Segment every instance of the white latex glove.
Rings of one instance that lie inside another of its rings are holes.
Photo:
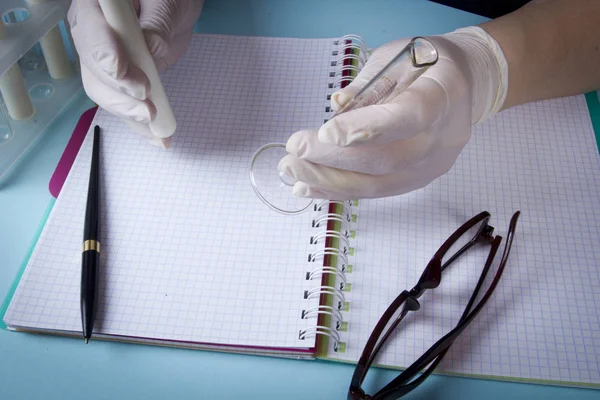
[[[73,0],[68,13],[68,17],[75,46],[80,56],[82,80],[85,91],[94,102],[111,113],[131,121],[147,124],[156,117],[156,108],[147,97],[150,92],[150,82],[142,70],[129,62],[116,36],[106,21],[97,0]],[[185,51],[191,39],[194,24],[200,15],[204,0],[133,0],[146,41],[159,71],[175,63]],[[135,130],[154,144],[167,146],[169,141],[155,137],[148,128]]]
[[[288,140],[286,148],[289,154],[281,160],[278,169],[297,180],[292,190],[296,196],[339,200],[381,197],[403,194],[423,187],[450,170],[459,154],[470,138],[472,125],[499,111],[505,99],[507,87],[507,67],[505,58],[497,42],[479,27],[469,27],[444,35],[429,38],[438,50],[439,61],[403,92],[381,104],[368,106],[346,112],[328,121],[318,130],[305,130],[297,132]],[[337,110],[409,42],[409,38],[388,43],[377,49],[352,83],[332,96],[332,108]]]

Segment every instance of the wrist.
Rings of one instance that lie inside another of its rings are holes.
[[[465,54],[467,61],[468,69],[467,73],[470,81],[472,93],[472,124],[476,124],[485,120],[500,111],[505,101],[508,87],[508,69],[506,59],[498,43],[489,34],[479,27],[471,26],[448,33],[444,37],[459,47]]]

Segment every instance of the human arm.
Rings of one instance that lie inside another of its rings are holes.
[[[440,60],[404,92],[390,97],[384,103],[350,111],[333,118],[317,130],[307,130],[294,133],[287,143],[288,155],[280,162],[279,169],[296,179],[293,192],[299,196],[336,199],[349,199],[398,195],[423,187],[448,171],[470,138],[472,125],[479,123],[504,108],[529,101],[581,92],[598,86],[598,75],[593,68],[599,65],[597,50],[599,21],[597,9],[600,5],[597,1],[546,0],[535,2],[507,16],[476,27],[471,27],[431,38],[440,53]],[[389,43],[376,50],[355,80],[347,87],[332,96],[332,106],[335,110],[361,88],[408,40],[404,39]],[[552,46],[550,40],[560,35],[578,43],[565,42],[566,47]],[[580,23],[583,13],[592,17]],[[574,69],[584,61],[588,67]],[[579,9],[569,12],[568,4]],[[556,22],[562,23],[560,30],[556,28]]]
[[[504,109],[517,105],[533,101],[579,94],[600,88],[600,2],[596,0],[534,0],[515,12],[483,24],[480,26],[496,40],[502,49],[507,60],[509,81],[506,99],[502,107]]]

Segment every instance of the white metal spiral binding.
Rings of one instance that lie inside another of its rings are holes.
[[[340,330],[343,319],[341,311],[337,309],[330,306],[323,305],[319,305],[302,311],[302,319],[307,319],[311,317],[316,317],[321,314],[326,314],[336,319],[336,330]]]
[[[350,244],[349,239],[350,235],[346,235],[334,230],[326,230],[320,232],[312,237],[311,238],[311,244],[316,244],[320,241],[326,241],[326,239],[331,238],[341,240],[348,249],[350,248]]]
[[[358,72],[363,68],[367,61],[366,57],[352,53],[350,53],[346,54],[345,50],[342,50],[342,54],[338,56],[340,56],[341,61],[348,60],[353,60],[357,61],[357,66]],[[344,47],[351,49],[355,47],[351,45],[350,45]],[[340,61],[336,62],[340,64]],[[343,61],[341,64],[344,65]]]
[[[344,324],[342,311],[347,303],[344,292],[347,286],[347,279],[346,274],[349,260],[348,255],[350,248],[350,229],[351,213],[345,211],[351,207],[351,202],[330,201],[322,201],[317,204],[314,209],[322,214],[315,217],[313,225],[316,228],[324,228],[311,237],[311,245],[324,245],[310,253],[307,260],[318,265],[306,272],[306,279],[320,282],[321,283],[305,291],[305,299],[317,298],[324,294],[333,297],[333,307],[328,305],[321,305],[303,310],[302,317],[306,319],[312,316],[327,315],[331,316],[330,326],[319,325],[300,331],[300,339],[315,335],[322,335],[329,336],[333,342],[333,350],[338,351],[340,347],[340,330]],[[330,220],[335,220],[344,225],[341,232],[335,230],[327,229]],[[329,212],[331,204],[338,204],[343,206],[342,215]],[[335,286],[325,284],[323,276],[335,276]],[[328,239],[338,239],[340,247],[330,247]],[[326,256],[334,256],[337,261],[334,265],[330,259],[328,266],[325,262]]]
[[[353,203],[350,201],[328,200],[321,200],[320,202],[314,205],[314,211],[322,211],[325,206],[328,210],[330,205],[335,204],[342,206],[342,213],[345,218],[349,221],[351,221],[352,215],[352,211]]]
[[[348,213],[343,213],[342,215],[335,213],[325,213],[314,219],[315,226],[320,226],[320,223],[337,218],[339,218],[339,221],[343,223],[346,222],[348,223],[351,222],[351,215]],[[341,218],[344,217],[343,219]]]
[[[339,289],[344,290],[347,284],[347,279],[344,271],[342,271],[334,267],[325,266],[315,268],[307,273],[306,280],[313,280],[326,274],[334,275],[342,280],[341,281]]]
[[[341,89],[353,81],[355,77],[366,64],[368,57],[368,50],[362,38],[356,35],[346,35],[334,42],[336,49],[332,51],[333,58],[330,65],[337,68],[329,74],[332,79],[329,83],[329,88],[335,91]],[[353,74],[345,74],[345,72],[353,72]],[[328,100],[331,98],[331,92],[328,96]],[[331,107],[327,107],[328,113]],[[351,60],[354,62],[347,63]],[[327,122],[326,118],[323,122]]]
[[[342,226],[342,234],[347,236],[351,235],[352,231],[349,225],[351,221],[351,216],[347,215],[341,215],[333,213],[326,213],[328,214],[323,214],[313,220],[313,227],[319,227],[323,225],[327,227],[329,221],[335,221],[339,222]]]
[[[320,325],[305,329],[300,331],[299,335],[299,339],[305,339],[309,336],[318,334],[332,337],[334,341],[334,351],[338,351],[339,346],[340,342],[340,336],[338,331],[325,326],[320,326]]]
[[[318,247],[309,253],[308,262],[315,266],[307,269],[306,274],[306,281],[314,281],[315,286],[307,288],[304,293],[304,299],[320,298],[324,294],[333,299],[332,305],[322,305],[312,306],[302,310],[302,319],[317,318],[319,322],[323,321],[320,316],[331,316],[330,326],[316,325],[299,331],[299,339],[304,339],[321,335],[329,337],[332,342],[334,351],[346,348],[341,341],[341,333],[345,330],[344,313],[348,311],[345,293],[351,289],[347,275],[350,271],[349,257],[353,254],[352,245],[354,234],[352,227],[354,220],[354,203],[350,201],[338,201],[322,200],[314,205],[313,211],[318,213],[313,220],[312,225],[318,231],[311,236],[310,244]],[[330,64],[333,70],[329,73],[330,80],[328,86],[331,91],[328,95],[327,101],[333,92],[342,88],[353,80],[367,62],[368,52],[362,39],[355,35],[347,35],[334,42],[335,48],[331,54]],[[337,222],[340,230],[332,230],[328,222]],[[328,116],[333,111],[329,105],[325,110]],[[330,212],[332,205],[338,205],[336,212]],[[332,247],[332,239],[337,240],[336,247]]]
[[[350,76],[340,76],[335,79],[332,84],[332,88],[337,89],[339,89],[343,87],[342,84],[346,82],[349,83],[353,81],[354,79],[354,77]]]
[[[323,294],[331,295],[334,299],[336,298],[338,299],[338,303],[337,307],[339,310],[343,309],[344,305],[346,302],[344,293],[340,289],[330,286],[323,285],[321,286],[314,287],[309,290],[305,291],[305,296],[304,294],[305,299],[310,299],[316,297],[318,297]]]
[[[338,43],[338,48],[337,53],[339,60],[345,60],[352,59],[357,60],[359,69],[362,69],[368,58],[368,50],[363,40],[359,37],[355,35],[347,35],[342,37]],[[358,49],[358,55],[353,51]],[[348,52],[349,49],[352,52]]]
[[[344,65],[340,67],[334,75],[335,76],[341,76],[345,71],[349,71],[354,72],[358,74],[360,72],[360,68],[358,66],[350,65]]]
[[[332,204],[336,204],[340,205],[345,208],[350,208],[353,206],[353,202],[348,200],[344,201],[336,200],[322,200],[315,204],[315,211],[322,211],[324,206],[328,207]]]
[[[309,261],[312,262],[320,261],[324,261],[325,256],[332,256],[339,257],[337,265],[340,266],[340,270],[343,272],[346,272],[349,261],[346,253],[336,248],[329,247],[325,247],[327,248],[317,250],[316,252],[309,254]],[[339,260],[340,258],[342,261],[341,266]]]
[[[352,34],[347,34],[349,35],[344,35],[340,40],[341,44],[349,41],[356,45],[353,47],[358,47],[361,51],[361,53],[367,54],[367,48],[363,40],[360,36]]]

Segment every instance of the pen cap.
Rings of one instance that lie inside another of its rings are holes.
[[[156,107],[157,112],[155,118],[149,125],[151,132],[159,138],[166,138],[172,136],[176,128],[176,121],[154,62],[146,43],[137,15],[130,0],[99,0],[99,4],[108,23],[115,32],[129,59],[145,73],[150,81],[151,89],[149,97]]]

